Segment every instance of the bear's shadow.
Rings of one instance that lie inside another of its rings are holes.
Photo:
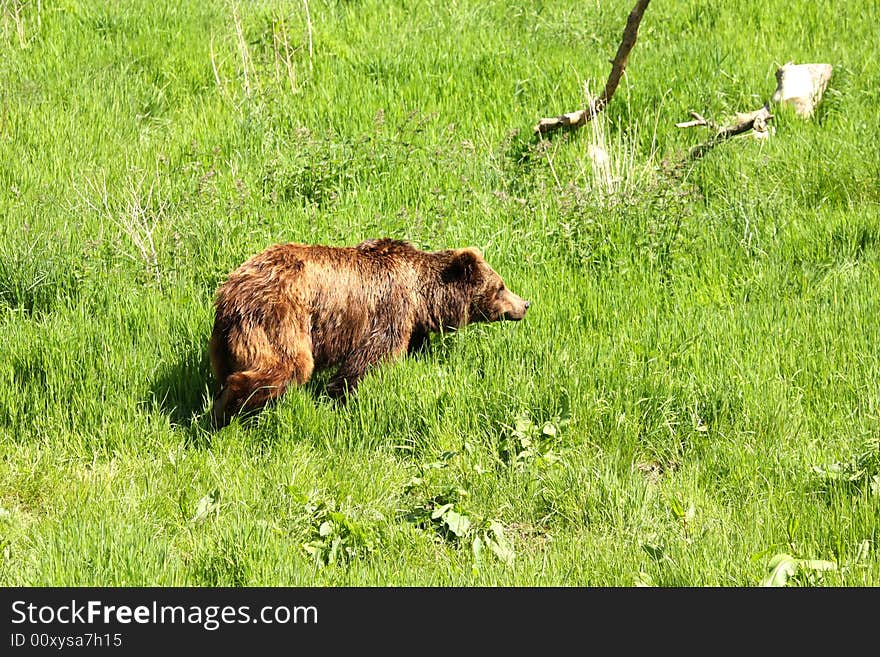
[[[148,400],[167,416],[172,424],[190,430],[212,432],[210,410],[217,385],[212,372],[206,348],[186,350],[160,366],[150,386],[150,395]],[[441,364],[448,359],[454,344],[451,333],[444,335],[433,335],[419,349],[405,355],[403,359],[434,360]],[[328,384],[337,368],[329,368],[316,372],[302,387],[316,403],[336,404],[327,391]]]
[[[168,417],[171,424],[190,431],[214,433],[210,412],[218,385],[211,370],[206,348],[186,351],[163,363],[159,368],[150,386],[147,401]],[[316,372],[302,388],[318,403],[335,404],[327,392],[327,385],[336,368],[332,368]],[[255,419],[260,413],[245,413],[240,416],[240,421],[249,422]],[[274,401],[267,405],[272,407]]]
[[[215,384],[206,349],[192,349],[178,355],[172,360],[163,364],[159,369],[150,387],[150,399],[160,411],[168,416],[172,424],[189,428],[207,422],[206,404],[210,407],[210,401]]]

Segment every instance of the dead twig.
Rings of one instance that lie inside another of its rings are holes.
[[[86,194],[81,190],[76,190],[80,198],[90,210],[107,218],[111,223],[116,225],[129,237],[139,253],[140,258],[154,276],[157,284],[161,284],[162,279],[158,261],[158,252],[153,236],[165,216],[166,203],[161,197],[161,186],[157,169],[156,178],[146,189],[146,174],[132,175],[127,182],[126,198],[122,204],[111,198],[106,181],[106,175],[102,170],[100,182],[96,179],[86,179],[90,194]],[[129,253],[123,254],[136,262],[137,257]],[[91,196],[97,197],[97,201],[92,200]],[[154,203],[154,193],[157,200]]]
[[[534,132],[543,135],[561,128],[579,128],[591,120],[607,106],[613,96],[625,71],[629,54],[636,42],[639,26],[644,12],[651,0],[638,0],[635,6],[628,16],[622,39],[612,64],[612,68],[602,94],[583,109],[554,117],[541,119],[534,127]]]
[[[214,36],[212,32],[209,43],[209,53],[213,72],[216,83],[219,89],[223,89],[219,74],[214,51]]]
[[[303,0],[303,4],[305,9],[306,22],[307,26],[309,61],[309,68],[311,73],[313,66],[313,46],[312,25],[309,8],[307,0]]]
[[[683,128],[687,128],[701,126],[705,126],[716,131],[718,129],[717,124],[704,118],[702,115],[694,111],[690,111],[689,113],[693,118],[695,120],[684,122],[676,123],[676,127]]]
[[[283,60],[287,70],[291,93],[297,93],[296,76],[294,66],[291,57],[291,49],[285,26],[284,18],[280,17],[279,21],[280,33],[279,38],[284,47],[284,56]]]

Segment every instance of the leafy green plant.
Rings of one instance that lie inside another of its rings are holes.
[[[822,483],[826,486],[840,485],[857,490],[869,490],[873,496],[880,496],[880,439],[872,438],[866,441],[863,445],[849,461],[831,463],[820,465],[814,465],[812,469]]]
[[[666,543],[664,539],[655,532],[651,532],[639,540],[639,546],[652,560],[659,564],[667,563],[671,565],[675,563],[671,556],[667,553]]]
[[[484,523],[476,530],[477,534],[472,541],[472,551],[477,562],[481,561],[484,550],[488,549],[492,554],[506,565],[513,566],[516,554],[512,543],[506,535],[504,526],[499,521],[491,520]]]
[[[806,583],[813,584],[817,578],[821,579],[823,572],[838,570],[836,564],[832,561],[808,559],[798,559],[786,553],[780,553],[773,556],[768,565],[768,574],[761,580],[761,585],[765,587],[784,587],[791,581],[796,581],[798,577],[803,578]]]
[[[190,519],[190,523],[197,525],[202,523],[210,518],[219,516],[221,493],[219,488],[215,488],[207,494],[201,498],[197,504],[194,515]]]
[[[505,425],[506,431],[502,438],[499,448],[499,456],[504,463],[522,466],[537,460],[542,461],[547,464],[558,462],[561,457],[558,452],[560,433],[572,420],[565,415],[558,415],[543,422],[535,422],[528,411],[523,411],[515,419],[513,425]]]
[[[482,562],[487,552],[509,566],[513,566],[515,559],[515,552],[512,542],[508,539],[503,524],[496,520],[487,520],[475,521],[469,513],[464,510],[462,500],[467,496],[467,492],[460,488],[451,487],[438,494],[421,499],[404,517],[421,528],[434,530],[438,538],[456,545],[463,545],[466,541],[470,541],[471,550],[477,564]],[[414,483],[417,487],[423,485],[420,480]]]
[[[405,493],[417,497],[417,501],[404,515],[405,519],[424,529],[432,528],[439,539],[458,545],[468,540],[475,560],[479,564],[487,551],[507,565],[513,565],[515,557],[513,545],[506,536],[504,526],[498,520],[473,520],[473,514],[465,510],[463,502],[468,496],[467,491],[455,485],[446,486],[438,493],[431,492],[431,473],[445,470],[456,452],[444,452],[439,460],[421,465],[420,476],[413,477],[407,485]]]
[[[442,539],[454,542],[458,542],[464,539],[472,525],[470,517],[464,512],[461,506],[461,500],[467,496],[467,492],[461,488],[449,487],[441,492],[421,498],[403,517],[421,528],[433,528]],[[424,480],[420,478],[414,478],[408,487],[408,492],[418,489],[424,490]]]
[[[320,501],[308,501],[305,508],[310,515],[310,539],[303,544],[303,549],[314,558],[315,562],[319,568],[350,562],[355,557],[371,552],[375,546],[374,535],[363,526],[335,508],[335,505]]]
[[[696,508],[692,501],[686,504],[679,496],[670,496],[667,500],[668,507],[680,524],[685,541],[690,543],[693,530],[693,523],[696,516]]]

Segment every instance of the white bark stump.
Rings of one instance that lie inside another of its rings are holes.
[[[832,66],[828,64],[794,64],[790,62],[776,71],[777,88],[771,99],[773,103],[786,103],[793,107],[797,115],[806,118],[810,117],[821,99],[832,74]]]

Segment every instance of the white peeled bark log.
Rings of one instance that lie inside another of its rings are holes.
[[[773,103],[785,103],[791,105],[799,116],[807,118],[812,115],[816,106],[820,101],[832,74],[832,66],[828,64],[794,64],[790,62],[776,71],[777,88],[771,99]]]

